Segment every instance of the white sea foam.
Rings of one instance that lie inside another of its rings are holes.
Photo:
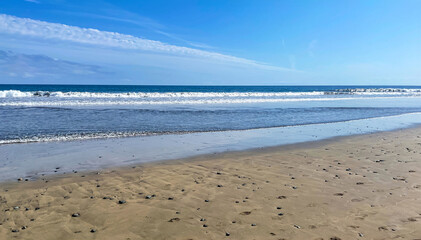
[[[39,91],[33,92],[23,92],[16,90],[6,90],[4,91],[0,91],[0,98],[10,98],[33,97],[69,98],[198,98],[221,97],[265,97],[288,96],[305,96],[324,95],[324,92],[316,92],[318,91],[310,92],[161,92],[133,92],[115,93],[93,92],[62,92],[58,91],[54,92]]]
[[[96,92],[67,92],[55,91],[51,92],[45,91],[32,91],[6,90],[0,91],[0,98],[26,98],[30,97],[69,98],[118,98],[122,99],[131,98],[230,98],[253,97],[299,97],[312,96],[335,95],[392,95],[421,95],[421,89],[408,89],[386,88],[376,89],[363,88],[359,89],[340,89],[332,91],[291,92],[128,92],[118,93]]]
[[[134,132],[111,132],[109,133],[90,133],[76,134],[78,133],[72,134],[63,135],[49,136],[38,136],[23,138],[12,139],[4,140],[0,140],[0,145],[6,144],[23,143],[45,142],[64,141],[74,141],[81,140],[100,139],[113,138],[128,137],[143,136],[152,135],[156,135],[156,133]]]
[[[92,92],[30,91],[8,90],[0,91],[0,106],[22,106],[26,107],[47,106],[92,106],[133,105],[165,105],[184,104],[188,105],[195,104],[231,104],[254,103],[296,102],[303,101],[336,101],[356,99],[361,99],[405,97],[421,97],[421,89],[404,89],[390,88],[376,89],[363,88],[359,89],[339,89],[332,91],[290,92],[128,92],[120,93],[98,92]]]
[[[17,90],[3,90],[5,91],[0,91],[0,98],[9,98],[26,97],[32,97],[33,95],[33,93],[31,92],[24,92]]]
[[[0,106],[22,106],[26,107],[47,106],[102,106],[125,105],[171,105],[178,104],[182,105],[203,104],[231,104],[254,103],[264,103],[287,102],[321,101],[334,101],[355,100],[380,99],[401,98],[399,97],[326,97],[322,97],[318,98],[233,98],[211,99],[185,100],[150,101],[144,100],[96,100],[97,101],[83,99],[79,100],[43,101],[14,101],[0,102]],[[412,96],[412,98],[421,98],[421,96]]]

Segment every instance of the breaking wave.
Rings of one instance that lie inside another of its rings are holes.
[[[88,100],[66,101],[16,101],[0,102],[0,106],[13,106],[15,107],[20,106],[25,107],[48,106],[58,106],[56,107],[65,106],[103,106],[126,105],[171,105],[178,104],[183,105],[206,104],[233,104],[256,103],[265,103],[288,102],[320,101],[336,101],[364,99],[373,99],[373,97],[361,97],[357,98],[347,97],[337,97],[333,98],[243,98],[231,99],[227,98],[223,99],[209,99],[187,100],[152,101],[132,100],[114,100],[104,101],[100,100],[96,101]],[[376,97],[376,99],[393,98],[391,97]]]
[[[292,102],[303,101],[324,101],[341,100],[400,97],[421,97],[421,89],[380,88],[350,88],[325,91],[290,92],[82,92],[40,91],[30,91],[6,90],[0,91],[0,106],[22,106],[26,107],[45,106],[91,106],[132,105],[162,105],[185,104],[189,105],[194,104],[227,104],[260,103]]]
[[[12,139],[0,140],[0,145],[6,144],[23,143],[45,142],[62,141],[75,141],[79,140],[102,139],[111,138],[132,137],[141,136],[156,135],[155,133],[137,132],[111,132],[107,133],[79,133],[60,135],[47,136],[42,136],[24,137]],[[165,133],[160,133],[163,134]]]
[[[34,97],[41,98],[39,97],[62,98],[219,98],[234,97],[232,98],[241,97],[296,97],[332,95],[421,95],[421,89],[380,88],[351,88],[349,89],[339,89],[331,91],[292,92],[118,92],[114,93],[106,92],[72,92],[50,91],[30,91],[8,90],[0,91],[0,98],[25,98]]]
[[[16,90],[8,90],[4,91],[0,91],[0,98],[12,98],[35,97],[69,98],[207,98],[211,97],[213,98],[220,97],[218,98],[227,97],[266,97],[289,96],[305,96],[324,95],[324,92],[316,92],[318,91],[310,92],[133,92],[115,93],[93,92],[51,92],[45,91],[27,92],[23,92]]]

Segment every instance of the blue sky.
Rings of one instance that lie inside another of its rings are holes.
[[[344,85],[421,85],[421,1],[355,1],[257,1],[240,0],[226,1],[125,1],[9,0],[0,2],[0,83],[117,84],[178,84],[201,85],[318,85],[323,84]]]

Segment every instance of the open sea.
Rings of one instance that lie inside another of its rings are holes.
[[[252,129],[339,122],[361,119],[373,118],[421,112],[421,87],[407,86],[243,86],[121,86],[89,85],[0,85],[0,144],[76,140],[135,136]]]

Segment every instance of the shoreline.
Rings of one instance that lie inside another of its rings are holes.
[[[187,157],[183,157],[171,159],[165,159],[139,163],[135,163],[127,165],[114,166],[89,170],[84,170],[72,172],[58,173],[48,174],[31,179],[27,178],[22,178],[22,181],[18,181],[18,179],[11,179],[3,181],[0,181],[0,186],[12,185],[20,182],[31,182],[71,178],[75,175],[78,176],[97,175],[103,172],[125,171],[130,169],[148,167],[154,166],[180,164],[204,160],[211,160],[233,155],[243,155],[264,153],[279,152],[297,151],[301,149],[311,149],[320,148],[339,141],[344,141],[362,137],[371,137],[379,135],[398,133],[404,131],[408,131],[421,129],[421,123],[417,123],[408,127],[404,127],[391,130],[366,133],[349,135],[336,136],[324,139],[301,142],[263,147],[249,148],[242,150],[238,150],[219,152],[200,154]]]
[[[171,161],[203,155],[227,152],[245,151],[254,149],[279,146],[307,142],[324,140],[337,137],[348,136],[413,127],[421,123],[421,112],[402,115],[324,124],[305,125],[277,128],[269,128],[239,131],[213,132],[140,137],[82,141],[18,144],[4,145],[0,146],[0,156],[4,156],[0,160],[0,181],[11,181],[20,178],[36,179],[45,175],[69,173],[76,171],[92,171],[158,161]]]
[[[127,165],[115,166],[102,168],[91,170],[84,170],[72,172],[49,174],[36,177],[38,178],[28,179],[22,178],[22,182],[29,182],[73,178],[74,175],[79,176],[98,175],[103,172],[106,173],[118,171],[123,172],[131,169],[153,167],[164,165],[174,165],[186,163],[205,161],[214,159],[225,158],[235,155],[244,156],[250,154],[256,154],[278,152],[284,152],[320,148],[334,143],[340,141],[352,140],[356,138],[375,137],[379,135],[398,133],[404,131],[416,130],[421,129],[421,123],[410,126],[391,130],[359,134],[336,136],[325,139],[316,140],[287,144],[263,147],[250,148],[242,150],[237,150],[202,154],[172,159],[165,159],[140,163],[135,163]],[[18,179],[11,179],[4,181],[0,181],[0,186],[19,183]]]
[[[361,135],[345,136],[325,140],[252,150],[203,155],[177,160],[146,163],[140,165],[106,169],[96,172],[80,172],[75,174],[55,175],[29,182],[4,182],[0,184],[0,211],[4,213],[0,218],[0,238],[13,239],[32,239],[38,237],[44,239],[113,239],[117,238],[144,239],[311,239],[388,239],[396,237],[414,239],[421,234],[419,226],[421,219],[419,199],[421,195],[421,163],[420,159],[421,127]],[[71,217],[77,212],[80,217]]]

